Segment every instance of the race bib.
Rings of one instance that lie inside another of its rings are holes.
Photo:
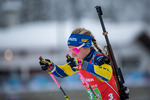
[[[86,89],[86,90],[88,93],[88,98],[90,98],[90,100],[97,100],[95,97],[95,96],[90,89]],[[100,99],[101,100],[102,100],[101,94],[99,90],[97,89],[99,88],[97,88],[93,89],[93,90]]]

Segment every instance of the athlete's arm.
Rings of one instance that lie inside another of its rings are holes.
[[[54,70],[52,74],[58,77],[63,78],[67,76],[71,75],[75,73],[71,68],[69,65],[65,64],[66,65],[55,65],[56,67],[55,72]]]

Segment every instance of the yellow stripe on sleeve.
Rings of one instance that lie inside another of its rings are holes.
[[[109,80],[111,79],[112,75],[112,70],[111,66],[107,64],[104,64],[100,66],[94,65],[94,69],[95,73]],[[102,81],[101,79],[100,81]]]

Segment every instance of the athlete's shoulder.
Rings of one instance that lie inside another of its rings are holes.
[[[99,64],[102,60],[104,56],[102,53],[98,52],[97,52],[94,57],[94,63],[95,65],[99,65]]]

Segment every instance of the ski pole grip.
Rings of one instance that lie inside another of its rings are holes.
[[[42,55],[41,57],[40,55],[39,60],[44,63],[48,63],[50,66],[52,63],[53,62],[46,61],[46,60],[42,58]]]
[[[43,60],[42,56],[40,56],[39,59],[41,62]]]
[[[40,61],[46,64],[47,63],[49,65],[47,70],[49,74],[50,72],[51,74],[52,65],[51,67],[52,62],[46,61],[46,60],[41,57],[43,56],[40,56],[39,59]]]
[[[71,59],[71,57],[68,53],[66,56],[67,59]]]

